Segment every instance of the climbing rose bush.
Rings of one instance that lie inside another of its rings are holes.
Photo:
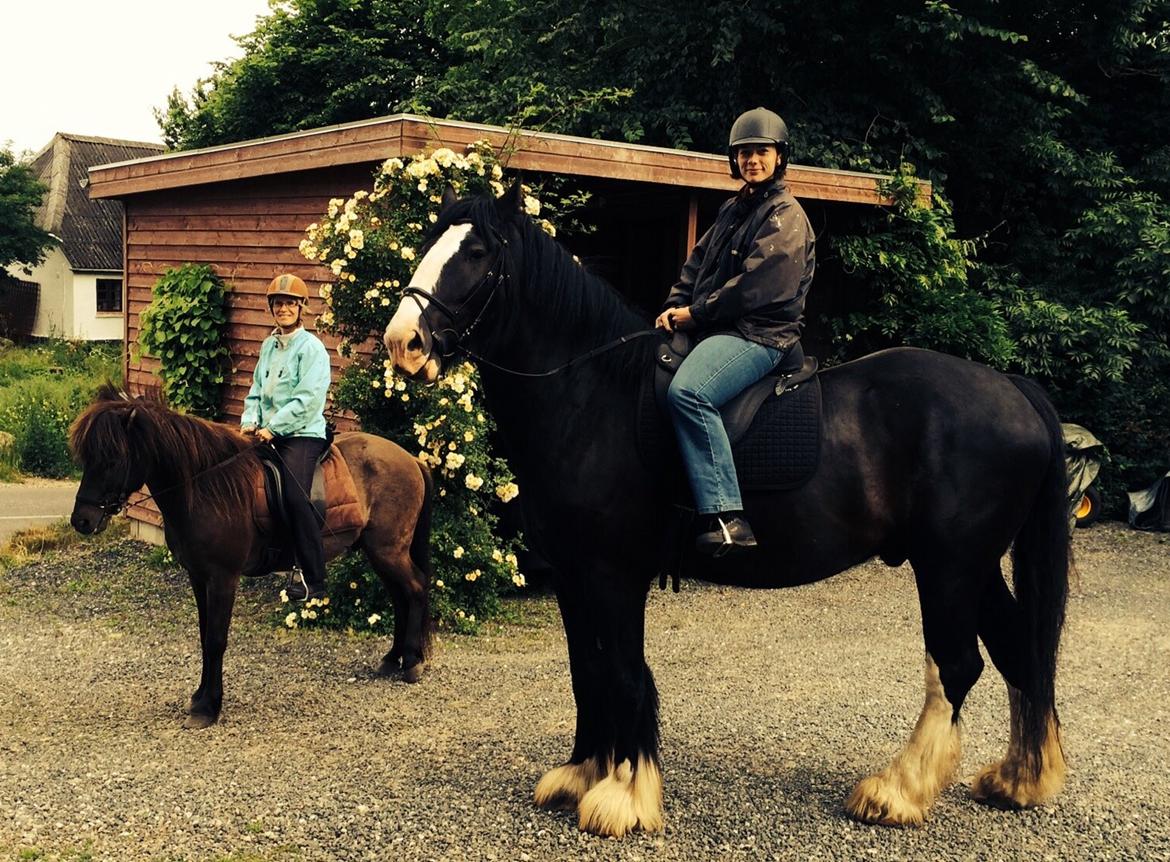
[[[432,606],[439,620],[458,631],[470,631],[499,612],[501,595],[527,586],[518,564],[519,537],[500,533],[497,511],[522,492],[506,464],[489,446],[495,425],[482,406],[478,374],[470,362],[453,365],[433,387],[420,386],[395,375],[380,337],[398,304],[401,287],[408,285],[429,229],[437,220],[442,191],[449,184],[457,194],[504,194],[504,173],[490,144],[478,141],[461,154],[445,147],[407,159],[389,158],[375,173],[373,191],[357,190],[347,199],[332,199],[323,218],[309,226],[299,248],[304,258],[329,268],[334,279],[319,286],[324,306],[317,327],[340,337],[338,352],[351,361],[334,390],[335,404],[358,415],[365,430],[390,438],[412,452],[431,469],[436,484],[432,522]],[[290,627],[331,624],[384,632],[392,629],[392,607],[377,578],[359,557],[351,557],[331,568],[329,613],[317,607],[315,616],[289,610],[283,621]],[[542,202],[526,188],[525,211],[555,236],[554,225],[541,217]]]

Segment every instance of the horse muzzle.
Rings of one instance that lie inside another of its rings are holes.
[[[102,532],[108,524],[110,516],[107,512],[98,507],[83,503],[77,503],[71,515],[70,524],[76,531],[84,535],[90,535]]]
[[[396,370],[417,381],[431,383],[437,379],[441,370],[441,359],[434,355],[432,339],[419,314],[411,314],[401,306],[387,326],[383,340]]]

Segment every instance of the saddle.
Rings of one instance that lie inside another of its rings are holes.
[[[352,476],[342,453],[336,445],[330,444],[318,459],[309,498],[317,513],[323,535],[332,535],[362,529],[370,513],[359,501]],[[261,449],[261,476],[254,488],[253,517],[259,531],[271,539],[264,555],[263,572],[292,567],[292,550],[287,541],[288,517],[285,509],[281,477],[274,451]]]
[[[771,372],[724,405],[720,411],[731,445],[741,488],[745,490],[787,490],[804,484],[815,472],[819,457],[821,401],[817,359],[805,356],[798,342]],[[657,349],[651,383],[652,407],[643,406],[640,427],[640,448],[647,463],[662,465],[662,453],[669,452],[674,463],[678,461],[677,448],[666,404],[666,391],[675,372],[692,348],[690,334],[677,332],[668,340],[664,339]]]

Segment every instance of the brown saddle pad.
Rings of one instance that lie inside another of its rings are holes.
[[[318,464],[317,470],[323,479],[325,492],[325,522],[322,528],[322,534],[333,534],[363,529],[368,519],[369,510],[359,502],[354,481],[344,457],[337,445],[331,445],[328,457]],[[274,517],[269,507],[265,484],[266,470],[260,470],[254,489],[254,519],[261,532],[272,533],[280,522],[279,516]],[[319,483],[315,475],[314,490]]]

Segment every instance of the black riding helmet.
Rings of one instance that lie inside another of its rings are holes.
[[[762,107],[742,113],[732,125],[729,138],[728,156],[732,178],[742,179],[736,159],[735,152],[737,147],[744,144],[761,143],[774,144],[777,148],[779,159],[776,174],[781,174],[789,162],[790,148],[788,129],[783,119],[775,113]]]

